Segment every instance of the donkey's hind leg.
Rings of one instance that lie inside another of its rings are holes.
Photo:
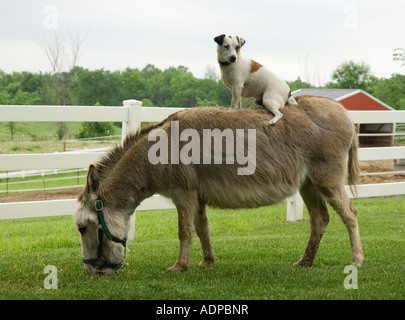
[[[328,201],[341,218],[348,231],[351,245],[352,253],[352,264],[356,266],[362,266],[364,262],[364,256],[362,247],[360,239],[358,223],[357,218],[357,209],[350,200],[347,195],[343,186],[343,185],[334,187],[320,188],[321,192],[326,196]]]
[[[199,208],[194,218],[194,224],[195,230],[200,240],[202,248],[203,254],[203,259],[199,265],[209,267],[213,264],[215,259],[213,249],[211,243],[209,234],[210,232],[210,228],[208,218],[206,212],[206,208],[205,204],[200,202]]]
[[[307,180],[300,189],[300,193],[308,209],[310,217],[310,226],[311,232],[305,252],[301,259],[298,262],[294,263],[294,266],[302,266],[311,267],[315,258],[321,239],[325,231],[327,225],[329,221],[329,215],[324,198],[317,188],[312,184],[310,180]]]

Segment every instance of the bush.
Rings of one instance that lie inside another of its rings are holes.
[[[95,137],[106,136],[114,134],[115,127],[114,126],[113,122],[84,122],[80,131],[79,130],[78,138],[86,138]]]

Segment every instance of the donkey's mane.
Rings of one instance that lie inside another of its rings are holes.
[[[118,144],[114,146],[111,150],[98,161],[95,165],[100,178],[103,179],[108,176],[111,171],[121,158],[122,158],[123,154],[139,141],[144,136],[154,129],[161,126],[165,121],[164,121],[157,124],[153,124],[139,129],[135,132],[130,132],[124,140],[122,145]]]
[[[132,132],[128,133],[122,144],[117,144],[110,149],[107,154],[103,155],[101,159],[95,164],[96,169],[100,179],[101,180],[105,179],[110,173],[114,167],[119,161],[123,157],[124,153],[137,143],[139,140],[155,128],[159,127],[167,121],[165,120],[157,124],[149,125],[143,128],[138,129],[136,132]],[[77,200],[82,201],[85,193],[85,187],[79,196]]]

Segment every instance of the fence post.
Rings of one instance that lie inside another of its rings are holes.
[[[303,209],[304,203],[298,191],[291,197],[286,199],[287,205],[287,216],[286,221],[291,222],[304,219],[303,218]]]
[[[122,123],[122,130],[121,143],[123,142],[126,136],[129,132],[138,130],[141,126],[141,122],[142,102],[137,100],[124,100],[122,105],[128,109],[128,119],[127,121]]]
[[[130,132],[134,132],[141,127],[141,122],[142,102],[137,100],[124,100],[122,105],[128,109],[128,118],[127,122],[122,122],[122,131],[121,142],[122,144],[126,136]],[[130,227],[128,236],[128,240],[134,240],[135,234],[136,209],[133,214],[130,218]]]

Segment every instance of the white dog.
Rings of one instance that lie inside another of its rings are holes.
[[[246,41],[238,36],[227,36],[223,34],[214,38],[214,40],[218,45],[217,51],[218,55],[218,61],[220,65],[221,75],[223,82],[230,90],[232,94],[232,102],[231,109],[235,110],[241,107],[241,96],[248,98],[251,97],[255,98],[255,103],[263,106],[275,116],[269,122],[272,126],[284,115],[278,110],[286,105],[286,103],[293,105],[297,104],[291,93],[289,86],[285,82],[263,66],[253,60],[244,58],[240,55],[240,50]]]

